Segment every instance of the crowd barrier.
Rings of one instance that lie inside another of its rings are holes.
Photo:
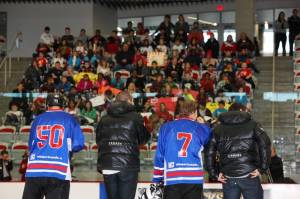
[[[80,199],[84,198],[93,199],[107,199],[104,184],[100,182],[72,182],[71,185],[70,195],[70,199]],[[263,184],[264,194],[264,199],[282,199],[286,198],[291,199],[299,199],[300,193],[300,185],[296,184]],[[0,183],[0,199],[21,199],[24,186],[24,183],[18,182],[6,182]],[[146,199],[144,198],[153,199],[158,199],[157,195],[160,194],[159,190],[154,187],[151,183],[138,183],[137,191],[135,199]],[[204,191],[205,199],[222,199],[222,184],[205,184]]]

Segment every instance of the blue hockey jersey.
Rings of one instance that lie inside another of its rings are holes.
[[[202,184],[204,179],[204,171],[201,153],[211,136],[211,132],[208,126],[188,119],[179,119],[165,124],[160,128],[158,142],[157,150],[155,155],[154,166],[153,182],[158,183],[164,181],[165,186],[176,184]]]
[[[84,148],[84,137],[79,124],[73,116],[59,109],[49,109],[48,111],[38,116],[34,121],[31,127],[29,142],[29,159],[25,177],[52,177],[64,180],[71,180],[70,159],[70,152],[77,152]]]

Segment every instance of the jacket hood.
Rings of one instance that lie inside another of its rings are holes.
[[[108,115],[114,116],[118,116],[131,112],[135,111],[135,110],[134,106],[126,102],[116,102],[112,103],[109,107],[107,111]]]
[[[219,121],[223,124],[240,124],[245,123],[251,120],[252,119],[250,114],[246,112],[236,111],[228,111],[230,112],[223,113],[218,117]]]

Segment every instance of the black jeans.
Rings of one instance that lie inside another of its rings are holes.
[[[45,195],[46,199],[69,199],[70,181],[64,180],[60,180],[56,178],[44,177],[38,177],[36,178],[26,178],[25,185],[25,186],[22,199],[43,199]]]
[[[165,187],[164,190],[164,199],[203,199],[203,185],[201,184],[178,184],[174,185],[170,185]]]
[[[289,34],[289,38],[290,52],[289,53],[291,57],[293,54],[294,47],[294,43],[297,33],[290,32]]]
[[[253,178],[248,177],[246,178],[228,178],[225,184],[223,184],[223,189],[224,199],[240,199],[242,193],[244,199],[263,199],[263,190],[260,181],[259,177]]]
[[[285,56],[286,50],[286,42],[287,38],[286,33],[275,33],[275,52],[276,56],[278,54],[278,50],[280,43],[281,41],[282,43],[283,53]]]
[[[138,172],[136,171],[121,171],[120,173],[108,175],[104,175],[104,181],[105,187],[107,194],[108,199],[134,199],[136,191],[138,179]]]

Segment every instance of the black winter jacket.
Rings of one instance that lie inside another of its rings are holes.
[[[258,123],[253,121],[249,113],[237,111],[229,111],[231,112],[224,113],[219,116],[219,121],[222,122],[213,129],[213,136],[210,142],[206,148],[205,159],[206,157],[206,166],[209,173],[212,178],[216,178],[218,174],[216,171],[216,154],[219,154],[220,167],[219,169],[225,176],[236,177],[244,176],[257,169],[261,172],[266,171],[269,167],[271,150],[270,145],[270,139]]]
[[[134,106],[124,102],[115,102],[108,108],[107,112],[108,114],[101,119],[97,126],[96,131],[96,139],[98,147],[98,171],[107,170],[132,171],[139,171],[140,166],[139,155],[139,145],[146,143],[150,137],[150,135],[144,126],[144,122],[142,116],[135,112]]]

